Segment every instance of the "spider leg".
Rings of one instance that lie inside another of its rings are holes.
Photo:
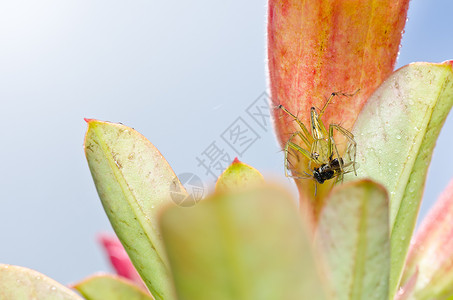
[[[354,135],[350,132],[341,126],[336,124],[332,124],[329,126],[329,135],[330,135],[333,142],[333,129],[337,130],[340,133],[348,139],[349,143],[346,151],[348,155],[349,161],[350,159],[353,163],[353,167],[355,175],[357,176],[356,167],[355,160],[356,162],[356,149],[357,145],[354,139]],[[340,162],[340,167],[342,167],[343,162]],[[331,131],[332,134],[330,134]]]
[[[354,93],[351,94],[339,92],[335,92],[331,93],[331,94],[327,101],[324,105],[319,114],[320,118],[322,116],[326,109],[328,105],[335,96],[342,96],[351,97],[357,94],[360,90],[361,89],[357,89]]]
[[[311,160],[311,156],[309,152],[293,142],[292,143],[293,138],[301,132],[296,132],[294,133],[293,133],[288,141],[285,146],[285,156],[284,160],[285,172],[285,176],[288,177],[295,177],[297,176],[292,176],[288,174],[288,170],[291,170],[289,164],[289,155],[291,154],[290,149],[291,149],[299,153],[300,153],[306,157]]]
[[[340,170],[340,172],[337,178],[337,181],[339,181],[343,182],[344,167],[344,163],[340,155],[339,154],[338,149],[336,145],[336,143],[333,137],[333,131],[334,127],[332,123],[330,126],[329,124],[329,139],[328,141],[330,154],[330,158],[332,158],[334,153],[336,155]]]
[[[282,105],[279,105],[275,108],[283,110],[283,111],[287,114],[295,121],[297,122],[302,131],[298,131],[296,132],[304,143],[305,143],[307,147],[311,147],[310,146],[313,141],[313,139],[310,133],[304,124],[293,114],[289,111]]]
[[[299,174],[291,174],[293,175],[288,174],[288,170],[289,170],[293,173],[294,173],[294,169],[290,167],[291,163],[289,159],[289,155],[295,155],[297,158],[297,155],[293,154],[290,150],[294,151],[301,154],[309,160],[309,169],[312,170],[311,166],[312,162],[318,163],[317,158],[318,157],[314,155],[307,150],[298,145],[291,141],[295,138],[294,137],[302,133],[300,132],[297,132],[293,133],[288,141],[285,145],[285,150],[284,148],[285,154],[284,162],[285,170],[285,176],[300,179],[312,178],[314,176],[303,171],[307,177],[302,176],[301,177],[299,172]]]

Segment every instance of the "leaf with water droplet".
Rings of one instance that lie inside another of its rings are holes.
[[[428,166],[436,140],[444,121],[450,110],[453,103],[453,80],[452,61],[440,64],[424,63],[415,63],[402,68],[390,76],[375,92],[364,106],[354,126],[353,132],[356,136],[357,148],[357,160],[360,166],[357,172],[359,177],[372,179],[383,184],[390,193],[390,210],[391,252],[392,264],[390,280],[390,294],[392,299],[397,289],[412,233],[414,229],[422,195]],[[386,168],[387,162],[394,162],[398,165],[391,170]],[[369,152],[369,146],[379,150]],[[390,126],[381,126],[386,123]],[[349,180],[355,178],[348,176]]]
[[[68,288],[38,272],[27,268],[16,266],[0,264],[0,299],[4,300],[23,299],[56,300],[82,300],[84,299]]]
[[[155,299],[174,299],[174,292],[168,264],[157,224],[157,215],[160,208],[164,205],[172,205],[173,193],[183,197],[187,197],[187,193],[162,155],[147,139],[134,130],[123,125],[93,120],[88,120],[88,128],[85,139],[85,151],[88,163],[100,198],[114,230],[121,241],[131,260]]]

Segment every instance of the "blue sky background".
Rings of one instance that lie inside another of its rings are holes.
[[[196,161],[213,142],[233,158],[235,154],[222,139],[222,133],[240,117],[256,131],[257,140],[239,158],[256,167],[266,175],[292,187],[291,181],[283,177],[283,159],[270,126],[260,127],[247,113],[247,108],[266,90],[265,59],[265,31],[266,9],[264,0],[232,1],[195,0],[191,1],[23,1],[0,1],[0,123],[3,129],[0,134],[0,262],[24,266],[35,269],[63,283],[75,282],[99,270],[109,270],[108,264],[95,240],[96,233],[111,230],[95,190],[82,149],[83,138],[86,127],[83,117],[121,122],[137,129],[159,148],[177,174],[191,172],[201,177],[207,185],[213,180]],[[397,67],[417,61],[439,62],[453,58],[452,20],[453,2],[446,0],[428,1],[412,0]],[[453,165],[451,156],[453,121],[450,115],[440,136],[429,173],[421,215],[426,211],[453,176]]]

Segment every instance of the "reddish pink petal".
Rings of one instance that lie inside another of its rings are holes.
[[[435,289],[437,284],[442,285],[442,289],[449,285],[453,294],[453,193],[453,180],[451,180],[447,188],[433,207],[423,221],[412,242],[401,282],[406,282],[418,270],[418,278],[415,289],[417,293],[424,289]]]
[[[268,24],[268,51],[270,83],[273,105],[282,104],[290,111],[297,115],[308,128],[310,107],[321,108],[329,95],[333,92],[341,92],[352,93],[358,89],[359,93],[353,97],[336,99],[332,105],[328,107],[323,118],[324,124],[339,123],[347,129],[351,128],[365,102],[371,94],[393,71],[406,18],[409,0],[269,0]],[[296,123],[276,109],[274,113],[277,134],[282,146],[286,143],[290,135],[298,130]],[[307,203],[313,202],[314,185],[312,180],[297,180],[301,199],[307,198]],[[293,162],[293,168],[301,174],[306,170],[307,160],[301,155]],[[323,198],[326,192],[330,189],[329,184],[322,184],[318,189],[319,198]]]
[[[141,287],[147,289],[144,284],[140,276],[133,265],[128,256],[124,248],[119,240],[116,236],[108,234],[100,234],[98,238],[99,241],[102,245],[108,256],[112,266],[116,271],[118,275],[126,278],[131,280],[137,284]]]

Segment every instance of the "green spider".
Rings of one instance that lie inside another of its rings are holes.
[[[349,131],[337,124],[330,124],[328,132],[321,119],[328,105],[335,96],[354,96],[358,90],[352,94],[348,94],[336,92],[331,94],[328,100],[318,114],[315,107],[311,107],[310,114],[310,122],[311,134],[306,127],[295,115],[290,112],[282,105],[278,105],[276,109],[281,109],[297,122],[301,130],[293,133],[289,139],[285,146],[285,176],[301,179],[306,179],[310,178],[314,179],[316,183],[322,184],[327,180],[335,178],[338,180],[343,180],[343,175],[352,171],[356,176],[356,147],[357,145],[354,139],[354,135]],[[290,149],[304,155],[309,161],[308,169],[311,174],[304,171],[306,176],[302,176],[295,171],[290,169],[288,156],[290,153]],[[340,157],[333,135],[335,129],[346,138],[348,142],[344,157]],[[293,142],[293,140],[297,135],[306,147],[304,148]],[[288,170],[292,172],[290,176]]]

